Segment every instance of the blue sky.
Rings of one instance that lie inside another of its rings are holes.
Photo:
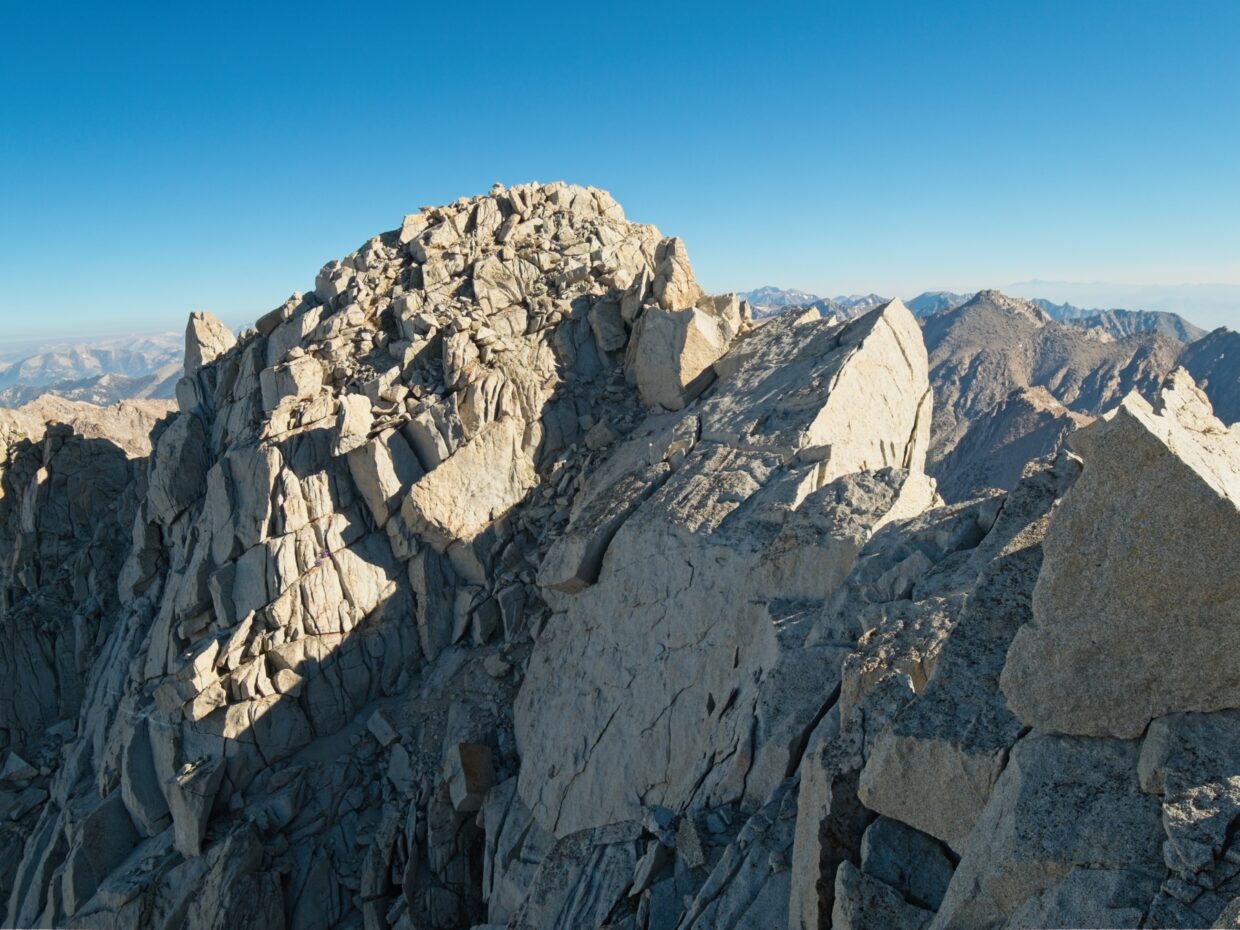
[[[1035,280],[1120,289],[1211,285],[1224,299],[1180,308],[1205,325],[1240,325],[1240,2],[825,2],[760,9],[757,4],[366,4],[43,4],[3,3],[7,53],[0,60],[0,339],[180,327],[190,309],[211,309],[235,326],[252,320],[313,280],[314,271],[420,206],[487,190],[492,182],[562,179],[610,188],[631,217],[685,237],[698,277],[713,292],[772,284],[831,294],[864,291],[910,296],[926,288],[972,289]]]

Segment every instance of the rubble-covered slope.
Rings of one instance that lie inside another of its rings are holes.
[[[929,361],[916,320],[897,300],[843,323],[794,312],[756,326],[735,297],[709,298],[694,281],[683,243],[631,222],[602,190],[529,184],[421,211],[319,273],[312,293],[294,296],[237,338],[208,314],[190,317],[177,412],[101,469],[55,453],[94,441],[69,427],[4,459],[2,509],[24,494],[36,519],[84,515],[91,530],[49,535],[6,518],[24,558],[9,578],[61,578],[57,599],[0,603],[5,636],[53,663],[14,662],[11,693],[63,681],[27,713],[2,702],[5,924],[105,928],[612,928],[630,930],[849,927],[1193,926],[1215,918],[1231,897],[1237,728],[1223,651],[1199,691],[1184,670],[1223,629],[1234,598],[1226,569],[1195,571],[1199,591],[1176,613],[1099,612],[1116,586],[1138,600],[1148,560],[1187,560],[1188,535],[1143,532],[1169,508],[1191,507],[1223,544],[1235,510],[1234,442],[1181,374],[1155,408],[1131,398],[1119,414],[1079,431],[1079,452],[1033,463],[1011,490],[945,506],[925,472],[932,414]],[[1123,644],[1135,636],[1163,635],[1164,666]],[[1084,564],[1107,561],[1085,601],[1073,593]],[[1142,683],[1141,701],[1116,700],[1125,675]],[[1070,660],[1058,678],[1037,667],[1060,652]],[[1078,627],[1106,615],[1105,637]],[[1155,605],[1175,605],[1164,575]],[[1133,500],[1146,521],[1124,525]]]

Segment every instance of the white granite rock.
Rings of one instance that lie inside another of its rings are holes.
[[[1034,593],[1033,620],[1015,638],[1002,676],[1002,689],[1016,715],[1027,724],[1066,733],[1132,738],[1140,735],[1152,718],[1179,711],[1206,711],[1240,706],[1240,683],[1228,658],[1240,645],[1240,578],[1219,568],[1240,561],[1240,438],[1213,417],[1207,400],[1183,370],[1172,374],[1157,406],[1131,394],[1116,411],[1074,435],[1072,444],[1084,461],[1083,473],[1064,502],[1046,537],[1044,566]]]

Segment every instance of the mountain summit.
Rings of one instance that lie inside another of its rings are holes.
[[[604,190],[530,183],[423,209],[320,270],[313,283],[236,336],[208,313],[190,316],[174,413],[128,406],[105,411],[52,401],[0,416],[0,892],[7,926],[432,930],[455,928],[681,930],[848,927],[1197,926],[1213,923],[1240,899],[1234,781],[1240,777],[1240,693],[1232,667],[1240,597],[1231,570],[1240,536],[1240,435],[1221,424],[1187,370],[1164,371],[1182,345],[1157,333],[1118,338],[1053,321],[1036,305],[987,290],[922,322],[900,300],[857,299],[852,317],[795,309],[759,323],[738,296],[703,292],[682,241],[630,220]],[[1118,404],[1088,424],[1081,408]]]

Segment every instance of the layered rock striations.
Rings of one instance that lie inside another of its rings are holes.
[[[101,438],[118,427],[15,414],[0,422],[4,688],[0,705],[0,884],[7,925],[72,927],[623,928],[627,930],[866,927],[1203,926],[1237,909],[1240,705],[1226,666],[1237,441],[1181,372],[1152,406],[1136,397],[1027,468],[962,479],[960,497],[984,482],[1013,487],[945,505],[925,469],[931,446],[933,364],[914,316],[896,300],[842,322],[795,312],[755,325],[743,301],[703,293],[681,242],[629,221],[606,192],[554,183],[515,187],[421,211],[318,273],[313,292],[295,296],[237,337],[207,314],[191,318],[175,414],[131,421],[129,440]],[[1003,449],[1029,417],[1054,433],[1064,413],[1043,397],[1006,398],[1016,425],[973,434],[977,450]],[[1195,527],[1156,531],[1186,513]]]

